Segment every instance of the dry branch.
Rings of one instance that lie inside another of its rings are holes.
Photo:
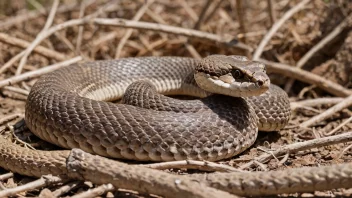
[[[12,173],[8,173],[0,175],[0,181],[8,179],[12,177],[13,177],[14,174]]]
[[[342,32],[346,27],[352,19],[352,14],[351,14],[345,18],[341,23],[334,28],[334,30],[325,37],[307,52],[297,63],[297,67],[300,68],[318,51],[321,49],[332,40]]]
[[[58,177],[47,175],[49,176],[44,176],[39,179],[17,187],[13,188],[7,189],[0,191],[0,197],[6,197],[15,195],[18,193],[25,191],[31,190],[42,187],[44,186],[62,182],[65,181]]]
[[[302,9],[304,8],[304,6],[311,0],[302,0],[301,2],[296,5],[288,11],[278,20],[276,22],[271,28],[265,36],[264,36],[259,45],[254,53],[253,58],[253,60],[258,60],[260,57],[266,45],[272,37],[277,31],[284,23],[286,21],[296,13]]]
[[[14,114],[7,115],[1,118],[0,119],[0,125],[2,125],[4,123],[17,118],[20,117],[22,117],[23,119],[24,115],[20,113],[12,113]]]
[[[245,171],[241,170],[225,165],[212,162],[203,161],[189,160],[183,160],[181,161],[163,162],[151,164],[141,165],[140,166],[156,169],[161,170],[179,168],[179,169],[184,168],[189,169],[193,169],[205,171],[209,171],[228,172],[243,172]]]
[[[40,42],[35,42],[36,40],[40,40],[41,35],[52,25],[54,18],[55,15],[59,4],[59,0],[54,0],[52,8],[50,12],[47,20],[42,31],[38,34],[37,38],[33,41],[31,45],[29,45],[22,57],[20,61],[19,65],[17,69],[16,74],[17,75],[21,74],[23,68],[26,62],[29,55],[33,50],[39,43]]]
[[[64,185],[52,192],[53,196],[57,197],[61,197],[62,194],[64,194],[77,187],[84,182],[80,181],[73,181],[71,182],[70,182]]]
[[[128,20],[122,19],[117,19],[97,18],[93,19],[94,23],[98,25],[104,25],[121,27],[138,29],[162,32],[179,35],[195,38],[202,40],[205,40],[218,43],[220,45],[231,46],[248,51],[252,51],[252,48],[249,46],[240,42],[234,43],[230,43],[234,38],[224,38],[215,34],[200,31],[184,28],[167,25],[153,23]]]
[[[332,40],[342,32],[346,27],[352,19],[352,14],[351,14],[345,18],[339,25],[335,27],[333,31],[330,33],[313,47],[298,61],[296,67],[300,68],[304,66],[313,55],[321,49]],[[294,79],[290,79],[287,83],[284,90],[288,92],[291,88],[294,82]]]
[[[116,49],[115,58],[116,59],[120,57],[121,56],[121,52],[125,44],[132,34],[133,33],[133,29],[128,29],[125,33],[121,40],[120,41]],[[140,8],[132,19],[134,21],[139,21],[141,18],[145,13],[148,9],[150,5],[155,1],[153,0],[149,0]]]
[[[332,97],[328,98],[323,98],[309,99],[295,102],[291,102],[290,105],[292,110],[294,110],[301,107],[313,107],[321,105],[334,105],[342,101],[343,101],[344,98],[336,97]]]
[[[339,111],[352,105],[352,95],[351,95],[339,103],[330,108],[324,112],[304,122],[299,125],[301,127],[308,127],[313,125],[327,118],[333,114]]]
[[[73,196],[70,198],[92,198],[97,197],[104,194],[104,193],[109,192],[115,190],[115,187],[113,185],[109,184],[104,184],[92,189],[91,189],[82,193]]]
[[[326,91],[327,92],[340,97],[343,97],[352,95],[352,91],[347,89],[342,86],[338,84],[328,80],[322,77],[304,70],[291,66],[285,64],[268,61],[264,59],[259,59],[259,61],[265,64],[266,64],[268,71],[271,72],[281,74],[285,76],[311,84],[315,85],[320,88]]]
[[[4,72],[12,66],[16,61],[20,60],[20,58],[24,55],[25,51],[20,52],[22,53],[17,54],[17,55],[12,57],[10,60],[0,67],[0,74]]]
[[[80,61],[82,60],[82,57],[80,56],[73,58],[66,61],[61,62],[56,64],[51,65],[37,70],[29,72],[16,76],[0,81],[0,88],[5,87],[3,86],[11,85],[16,83],[34,78],[44,74],[69,65]]]
[[[267,153],[255,158],[255,160],[260,162],[262,163],[266,162],[274,157],[274,156],[277,157],[290,153],[290,154],[295,153],[299,151],[306,150],[319,147],[326,146],[334,144],[343,143],[352,141],[352,132],[347,132],[345,133],[333,136],[325,137],[317,139],[305,141],[306,142],[299,142],[284,146],[276,150],[271,152],[268,155]]]
[[[21,23],[25,21],[28,21],[35,18],[39,17],[43,12],[47,12],[47,10],[45,9],[41,9],[33,11],[30,12],[26,12],[22,14],[17,15],[8,19],[0,21],[0,30],[5,30],[3,29],[9,28],[17,24]],[[72,10],[76,9],[77,5],[76,3],[71,3],[73,4],[66,4],[59,7],[57,11],[59,13],[67,12]]]
[[[65,55],[53,50],[40,46],[36,46],[33,50],[33,51],[42,55],[43,56],[54,59],[60,61],[67,59]],[[23,48],[27,48],[30,44],[30,43],[24,40],[18,38],[12,37],[7,34],[3,33],[0,32],[0,41],[11,45]]]

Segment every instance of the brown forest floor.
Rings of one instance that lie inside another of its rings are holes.
[[[36,48],[29,56],[22,69],[19,71],[20,59],[9,62],[33,42],[46,23],[53,1],[15,0],[15,1],[0,1],[0,130],[7,130],[8,124],[14,124],[23,117],[26,96],[37,77],[8,86],[2,85],[3,80],[13,77],[16,73],[25,73],[78,56],[86,60],[98,60],[124,57],[173,55],[199,58],[212,54],[229,54],[246,55],[252,58],[261,41],[273,24],[271,17],[275,23],[280,20],[287,12],[301,1],[273,0],[273,10],[268,9],[268,1],[229,1],[218,0],[210,1],[210,6],[205,6],[208,0],[179,0],[131,1],[125,0],[117,1],[111,0],[93,1],[89,0],[77,1],[60,1],[52,26],[100,11],[99,18],[123,18],[164,24],[191,29],[197,29],[217,35],[225,41],[236,39],[255,50],[249,51],[230,44],[224,45],[202,38],[191,38],[177,34],[163,33],[159,31],[128,29],[122,27],[104,26],[89,24],[82,26],[72,26],[55,32],[39,44],[43,49]],[[309,72],[306,77],[292,81],[281,73],[272,73],[272,81],[286,89],[293,104],[292,117],[287,127],[279,132],[261,133],[253,146],[238,157],[220,163],[247,170],[256,171],[278,170],[306,166],[316,166],[352,162],[352,150],[349,143],[342,143],[308,149],[262,163],[258,162],[253,163],[253,159],[269,151],[274,151],[284,145],[345,133],[352,130],[351,109],[345,108],[307,127],[299,126],[305,121],[324,112],[343,97],[351,93],[352,83],[352,3],[348,0],[313,0],[304,5],[301,10],[288,19],[275,33],[262,50],[261,58],[270,61],[294,66],[302,64],[302,57],[333,32],[340,30],[330,41],[320,48],[301,67]],[[287,195],[283,196],[314,197],[348,196],[352,194],[352,188],[321,192]],[[320,81],[307,83],[311,73],[315,74],[344,87],[344,91],[330,92],[320,88],[325,84]],[[0,182],[0,187],[12,188],[34,179],[15,174],[15,176]],[[311,106],[307,104],[300,105],[294,102],[321,98],[334,98],[323,104]],[[103,195],[128,197],[143,196],[130,191],[116,191]],[[46,195],[41,188],[17,194],[15,197]],[[62,196],[70,196],[95,187],[86,183]],[[341,124],[343,126],[332,133],[330,132]],[[0,175],[8,172],[0,168]],[[53,191],[56,187],[46,187]],[[149,2],[149,6],[145,6],[144,2]],[[204,17],[200,14],[205,10]],[[242,6],[235,3],[242,2]]]

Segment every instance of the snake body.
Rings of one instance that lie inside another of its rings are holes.
[[[143,58],[130,58],[108,61],[99,61],[75,65],[55,71],[40,78],[32,88],[27,101],[25,119],[27,125],[31,131],[42,139],[65,148],[80,148],[85,151],[109,157],[145,161],[166,161],[188,159],[215,161],[231,157],[241,152],[253,144],[256,138],[258,129],[258,119],[264,121],[270,120],[279,123],[261,125],[273,125],[273,129],[282,128],[287,122],[289,114],[289,105],[286,94],[277,87],[271,86],[267,95],[245,99],[214,95],[189,105],[179,100],[164,98],[164,105],[178,104],[173,111],[159,111],[126,104],[116,104],[105,102],[121,98],[129,85],[133,82],[141,80],[147,80],[155,87],[155,91],[166,94],[183,94],[204,97],[210,94],[198,87],[194,79],[195,69],[200,63],[202,71],[206,67],[213,67],[191,58],[169,57],[145,57]],[[214,68],[208,68],[214,73],[224,72],[220,75],[226,75],[221,66],[228,64],[227,56],[222,56],[226,61],[220,64],[220,69]],[[160,95],[156,93],[149,92],[149,100],[155,107],[160,104],[155,98]],[[251,61],[235,60],[233,64],[247,63],[248,68],[253,65]],[[137,97],[133,100],[144,103],[146,98]],[[207,62],[214,61],[218,64],[217,56],[210,58]],[[259,107],[252,104],[259,102],[265,106]]]
[[[80,148],[85,151],[109,157],[148,161],[165,161],[185,159],[193,159],[214,161],[231,157],[251,146],[256,138],[258,129],[266,131],[279,130],[285,126],[290,116],[290,111],[288,97],[278,86],[269,85],[263,64],[249,61],[245,58],[232,56],[212,56],[201,60],[176,57],[158,57],[130,58],[107,61],[98,61],[72,65],[41,77],[32,88],[27,101],[25,118],[26,124],[37,136],[49,142],[67,148]],[[210,186],[242,195],[262,195],[330,189],[340,187],[351,187],[351,164],[320,168],[292,169],[274,172],[220,174],[198,178],[199,182],[204,183]],[[69,150],[46,151],[30,150],[14,144],[0,136],[0,167],[25,175],[38,177],[48,174],[68,176],[77,170],[70,170],[66,163],[72,154]],[[171,179],[176,182],[174,176],[168,174],[160,176],[159,172],[135,166],[130,166],[119,163],[115,164],[104,158],[89,157],[89,154],[81,154],[87,157],[84,166],[90,170],[105,169],[94,173],[86,172],[87,176],[97,183],[114,182],[116,187],[121,187],[118,178],[125,176],[128,180],[132,173],[138,173],[136,177],[150,184],[148,177],[154,178],[156,174],[162,179]],[[198,100],[181,100],[167,97],[158,93],[169,94],[181,94],[202,97]],[[107,102],[122,98],[122,104],[115,104]],[[213,95],[209,96],[211,92],[230,96]]]

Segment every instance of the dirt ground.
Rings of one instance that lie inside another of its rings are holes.
[[[86,60],[99,60],[140,56],[182,56],[199,58],[212,54],[228,54],[245,55],[251,58],[262,40],[274,23],[285,17],[289,10],[297,5],[302,1],[294,0],[227,1],[216,0],[207,5],[207,0],[164,0],[146,1],[108,0],[96,1],[88,0],[76,1],[64,0],[60,1],[51,27],[74,19],[78,19],[91,14],[97,14],[101,18],[122,18],[163,24],[208,32],[233,42],[223,45],[207,39],[193,38],[178,34],[164,33],[159,31],[130,29],[105,25],[87,24],[80,26],[71,26],[55,32],[42,41],[39,46],[43,47],[42,51],[37,48],[29,55],[22,70],[18,70],[22,55],[14,61],[15,57],[30,45],[44,28],[54,1],[28,0],[0,1],[0,130],[8,133],[8,126],[14,124],[24,117],[26,98],[31,87],[38,78],[36,77],[5,86],[1,82],[18,74],[29,72],[78,56]],[[279,85],[287,91],[293,105],[291,119],[285,129],[278,132],[266,133],[261,132],[255,144],[245,152],[231,159],[219,163],[246,170],[255,171],[281,170],[306,166],[314,167],[333,164],[352,162],[352,151],[351,143],[340,143],[322,147],[315,147],[275,158],[263,163],[254,161],[255,158],[289,144],[342,134],[352,131],[351,108],[345,108],[308,127],[301,127],[302,123],[322,113],[346,96],[342,94],[324,89],[321,84],[307,81],[299,78],[292,81],[290,77],[269,70],[272,82]],[[348,0],[313,0],[304,5],[302,9],[289,18],[273,35],[265,46],[260,57],[265,60],[288,65],[297,66],[305,55],[333,32],[339,32],[321,47],[302,65],[302,69],[341,86],[346,90],[352,91],[352,3]],[[294,194],[279,196],[290,197],[347,197],[352,195],[352,185],[350,189],[338,189],[329,191]],[[0,188],[12,188],[32,181],[35,179],[15,174],[12,178],[0,181]],[[16,194],[14,197],[46,196],[47,191],[53,191],[61,186],[48,186]],[[125,190],[119,190],[102,194],[102,196],[135,197],[148,197],[153,195],[141,195],[136,192]],[[71,196],[95,188],[93,184],[85,182],[61,196]],[[310,105],[297,102],[322,98],[329,98],[326,103]],[[235,40],[254,50],[250,51],[234,46]],[[174,169],[169,171],[174,172],[193,173],[183,170]],[[273,10],[269,9],[268,2],[273,2]],[[0,175],[8,172],[0,169]]]

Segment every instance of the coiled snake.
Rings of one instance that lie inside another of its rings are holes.
[[[253,144],[257,136],[258,129],[265,131],[279,130],[285,126],[290,116],[290,110],[288,98],[284,91],[275,85],[271,85],[263,64],[249,61],[245,57],[235,56],[212,55],[201,60],[177,57],[157,57],[129,58],[107,61],[98,61],[72,65],[43,76],[32,88],[26,106],[25,121],[30,130],[44,140],[65,148],[80,148],[85,151],[109,157],[145,161],[165,161],[190,159],[214,161],[229,158],[241,152]],[[37,177],[48,174],[63,175],[67,174],[66,161],[70,151],[36,151],[20,147],[0,137],[0,166],[17,173]],[[264,194],[286,192],[281,187],[289,192],[290,186],[300,186],[300,169],[293,169],[278,173],[281,179],[275,179],[276,173],[252,175],[240,175],[241,181],[250,180],[251,188],[269,191]],[[317,175],[308,170],[304,172],[304,180],[311,181],[311,185],[303,184],[307,190],[324,189],[329,186],[334,187],[349,186],[352,180],[350,165],[335,166],[336,170],[326,167]],[[247,190],[246,183],[236,182],[227,184],[228,180],[224,177],[226,181],[217,182],[217,178],[213,179],[217,187],[234,189]],[[158,93],[173,95],[177,94],[197,96],[203,98],[198,100],[183,100],[170,98]],[[119,99],[124,95],[121,105],[107,102]],[[264,188],[264,183],[273,186]],[[334,186],[328,183],[334,182]]]
[[[25,119],[27,125],[31,131],[42,139],[65,148],[80,148],[85,151],[109,157],[145,161],[166,161],[188,159],[215,161],[231,157],[246,149],[254,143],[258,129],[258,119],[251,107],[256,109],[261,125],[264,130],[269,130],[281,128],[286,124],[289,116],[289,105],[286,94],[277,87],[271,86],[269,93],[259,98],[251,98],[249,103],[243,99],[216,95],[197,101],[183,101],[160,96],[151,89],[154,85],[156,91],[167,94],[182,94],[198,96],[205,96],[209,94],[203,90],[233,96],[249,96],[258,95],[268,90],[270,83],[263,64],[249,61],[242,57],[232,56],[212,55],[200,61],[187,58],[168,57],[158,58],[153,57],[94,62],[67,67],[44,76],[33,86],[27,101]],[[148,80],[153,86],[149,89],[142,82],[142,88],[139,83],[131,85],[124,103],[133,103],[144,108],[123,104],[114,104],[102,101],[116,100],[122,97],[126,89],[131,83],[140,80]],[[204,90],[199,89],[196,82]],[[258,105],[248,105],[258,102]]]

